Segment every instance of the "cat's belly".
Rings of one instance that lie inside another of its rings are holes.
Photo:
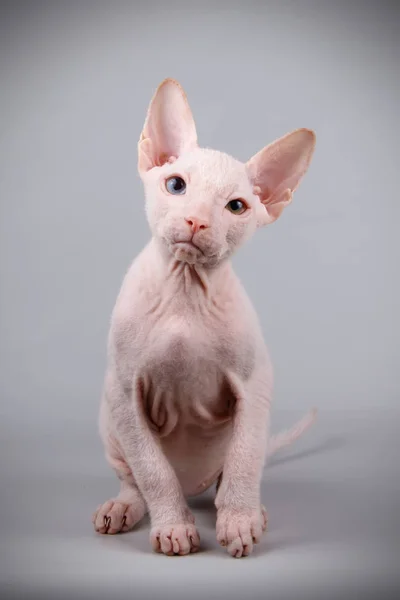
[[[225,458],[232,431],[232,423],[230,422],[215,431],[206,433],[197,427],[177,428],[173,434],[161,440],[162,446],[166,456],[173,467],[186,496],[192,496],[202,493],[214,483],[222,471]]]
[[[222,470],[228,444],[232,433],[234,398],[222,375],[210,367],[210,372],[199,381],[189,376],[184,382],[175,378],[166,389],[160,380],[158,387],[153,380],[145,397],[147,413],[150,425],[155,431],[160,440],[164,452],[176,473],[185,495],[195,495],[204,491],[215,481]]]
[[[231,436],[235,401],[227,376],[215,362],[201,355],[194,359],[189,356],[183,361],[175,362],[176,357],[172,354],[162,357],[157,365],[144,378],[144,399],[147,417],[150,425],[160,439],[164,453],[175,470],[185,495],[195,495],[204,491],[215,481],[222,470],[228,444]]]
[[[210,423],[205,428],[204,423],[196,424],[191,424],[179,418],[171,432],[163,437],[158,435],[163,452],[173,468],[180,483],[185,496],[192,496],[202,493],[216,481],[222,470],[228,446],[232,433],[232,418],[218,424]],[[106,450],[107,459],[121,478],[135,478],[135,473],[132,471],[117,431],[114,427],[108,403],[103,401],[101,407],[100,431]]]
[[[164,377],[163,365],[160,365],[160,371],[156,370],[143,376],[143,395],[145,410],[151,427],[156,431],[161,439],[173,435],[175,431],[196,431],[203,432],[206,437],[211,436],[232,420],[234,409],[235,399],[226,376],[214,363],[202,363],[198,369],[189,370],[177,369],[173,376]],[[199,359],[198,363],[203,362]]]
[[[238,362],[235,346],[229,343],[220,335],[205,327],[201,328],[187,319],[175,315],[156,323],[143,339],[135,359],[135,374],[141,381],[144,405],[149,424],[161,442],[164,452],[176,472],[185,494],[192,495],[202,492],[213,483],[221,472],[231,434],[235,402],[228,375],[231,368],[237,371],[248,370],[249,366]],[[242,356],[251,357],[250,352]]]
[[[226,453],[232,431],[229,424],[213,436],[204,437],[200,431],[190,430],[175,431],[175,435],[161,439],[163,449],[178,478],[185,496],[194,496],[203,492],[215,482],[222,471]]]

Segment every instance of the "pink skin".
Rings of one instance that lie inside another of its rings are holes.
[[[259,228],[277,219],[308,168],[316,142],[313,131],[298,129],[266,147],[244,164],[221,152],[199,148],[195,126],[185,94],[177,82],[168,78],[159,86],[151,102],[138,147],[139,171],[145,190],[147,215],[153,238],[134,261],[126,275],[113,312],[108,345],[108,362],[100,414],[100,429],[108,460],[121,480],[120,495],[99,507],[92,520],[97,531],[111,534],[132,529],[148,510],[151,518],[150,541],[154,550],[168,555],[195,552],[201,542],[185,497],[199,494],[218,480],[216,537],[233,557],[248,556],[266,528],[267,516],[260,498],[260,482],[266,456],[296,439],[315,420],[314,410],[291,430],[269,439],[269,415],[273,384],[271,366],[257,316],[246,293],[231,267],[230,256]],[[185,193],[178,195],[168,192],[165,180],[177,175],[186,182]],[[244,211],[238,215],[225,207],[233,199],[242,199]]]

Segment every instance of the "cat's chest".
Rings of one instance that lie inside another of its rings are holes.
[[[148,323],[147,335],[142,340],[140,347],[140,356],[138,356],[138,367],[143,371],[149,374],[153,380],[161,381],[169,387],[173,384],[190,380],[193,382],[202,377],[202,370],[215,363],[215,352],[217,344],[211,331],[206,327],[200,328],[195,321],[190,319],[185,315],[167,314],[153,323]]]
[[[165,314],[150,331],[143,344],[138,370],[144,381],[147,412],[151,422],[158,428],[160,435],[167,436],[179,426],[185,427],[195,424],[206,429],[213,428],[229,419],[231,415],[232,399],[225,382],[226,365],[221,359],[225,346],[206,317],[201,323],[185,314]]]
[[[142,337],[142,342],[140,346],[140,363],[145,370],[153,373],[160,372],[165,381],[190,381],[202,382],[203,388],[208,380],[213,379],[213,374],[223,373],[229,370],[244,375],[251,370],[254,353],[251,341],[247,333],[219,313],[213,314],[205,311],[201,314],[175,311],[171,313],[167,312],[161,317],[148,324],[147,335]]]
[[[152,291],[145,287],[131,295],[125,294],[116,309],[113,325],[113,342],[114,354],[120,375],[128,387],[133,378],[139,376],[148,376],[155,385],[164,391],[173,390],[182,394],[201,394],[213,397],[218,394],[221,380],[231,371],[245,381],[250,375],[254,367],[256,351],[256,338],[253,323],[246,317],[249,311],[238,295],[234,286],[226,286],[223,291],[211,298],[179,289],[174,292],[166,281],[165,289]]]
[[[170,296],[164,295],[170,301],[149,303],[146,307],[143,302],[130,309],[118,323],[115,332],[116,359],[118,369],[128,388],[134,378],[139,378],[143,383],[144,398],[149,419],[164,438],[182,428],[186,436],[188,427],[194,426],[209,432],[224,426],[230,421],[235,399],[229,384],[229,374],[235,373],[243,380],[247,379],[253,370],[255,359],[254,337],[244,321],[234,317],[228,302],[222,305],[191,307],[177,299],[170,300]]]

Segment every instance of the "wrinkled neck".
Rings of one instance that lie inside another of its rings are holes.
[[[224,260],[214,266],[198,264],[191,264],[178,260],[159,242],[153,239],[152,243],[155,253],[160,275],[162,280],[169,288],[171,292],[181,295],[196,302],[211,301],[218,296],[232,275],[232,268],[229,260]]]
[[[167,279],[176,285],[177,290],[183,291],[188,295],[201,297],[203,294],[205,298],[209,298],[213,293],[215,286],[216,273],[199,265],[192,265],[186,262],[178,261],[173,256],[172,259],[168,264],[167,269]],[[217,274],[220,269],[216,268]]]

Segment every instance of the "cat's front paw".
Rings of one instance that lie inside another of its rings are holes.
[[[218,542],[223,546],[227,548],[229,554],[234,557],[238,558],[249,555],[253,550],[253,545],[259,542],[263,533],[266,529],[267,525],[267,513],[265,507],[261,505],[259,510],[239,511],[225,507],[218,509],[216,529]]]
[[[185,555],[198,551],[200,544],[200,538],[197,530],[194,524],[189,523],[183,524],[174,524],[157,526],[153,527],[150,533],[150,541],[154,551],[168,555]]]

